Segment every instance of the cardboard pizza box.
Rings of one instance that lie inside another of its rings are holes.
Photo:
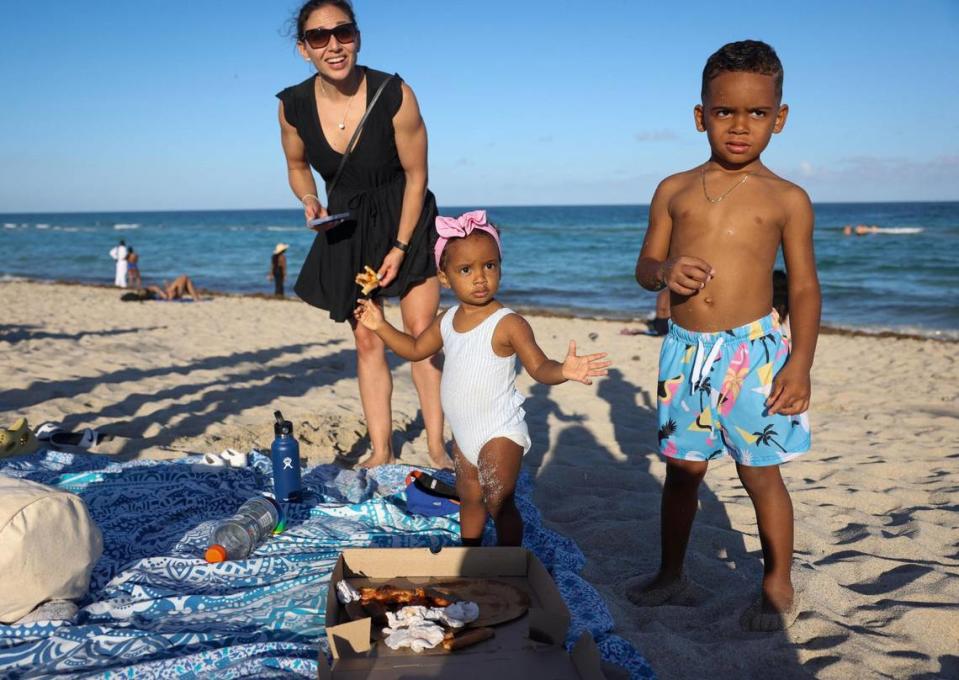
[[[491,547],[469,548],[450,547],[434,552],[427,548],[388,548],[346,549],[340,556],[332,573],[327,602],[325,625],[333,662],[332,668],[328,667],[324,656],[320,658],[320,677],[338,680],[413,680],[451,677],[457,680],[603,680],[599,651],[589,633],[585,633],[569,655],[563,646],[570,620],[570,614],[551,576],[535,555],[522,547]],[[439,647],[416,654],[409,649],[393,650],[377,640],[370,618],[351,620],[336,596],[336,584],[344,578],[355,587],[374,586],[387,582],[405,587],[426,586],[458,579],[462,582],[490,579],[508,589],[523,591],[528,597],[528,609],[516,618],[494,626],[495,637],[470,647],[452,652]]]

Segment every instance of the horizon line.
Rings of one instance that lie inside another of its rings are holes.
[[[0,212],[0,216],[11,215],[58,215],[156,213],[199,212],[255,212],[300,211],[298,207],[267,207],[265,208],[197,208],[151,209],[62,210],[46,211],[33,210]],[[617,207],[649,207],[650,203],[536,203],[534,204],[510,204],[488,205],[485,210],[505,208],[594,208]],[[924,204],[938,204],[959,203],[959,199],[911,199],[913,200],[845,201],[812,201],[813,205],[869,205]],[[441,206],[447,208],[468,208],[469,204],[451,204]],[[474,205],[472,209],[478,209]]]

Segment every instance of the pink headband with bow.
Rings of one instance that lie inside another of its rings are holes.
[[[475,229],[488,233],[494,238],[501,256],[502,252],[500,240],[496,229],[488,223],[485,210],[476,210],[465,213],[457,218],[438,216],[435,221],[436,230],[439,235],[434,251],[436,264],[439,269],[442,254],[449,240],[455,238],[463,238],[469,236]]]

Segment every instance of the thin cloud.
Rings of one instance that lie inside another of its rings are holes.
[[[783,176],[795,181],[808,191],[814,200],[829,201],[920,200],[956,200],[959,194],[959,154],[946,154],[923,160],[889,156],[857,155],[840,158],[833,163],[813,165],[810,161],[801,161],[790,168],[783,168]]]
[[[678,139],[678,135],[671,130],[663,129],[664,130],[645,131],[641,131],[634,134],[634,139],[638,142],[651,142],[670,141]]]

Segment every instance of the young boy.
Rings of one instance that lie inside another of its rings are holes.
[[[789,108],[781,103],[783,68],[774,50],[763,42],[743,41],[725,45],[707,60],[702,79],[702,103],[694,108],[695,127],[707,135],[712,154],[705,164],[666,178],[656,190],[650,209],[649,226],[636,268],[636,280],[647,290],[670,289],[672,322],[661,352],[658,389],[659,441],[667,466],[661,510],[661,565],[657,576],[628,590],[629,599],[641,606],[665,604],[684,590],[683,561],[697,505],[697,490],[710,461],[728,453],[755,508],[764,561],[761,598],[745,612],[741,624],[748,630],[776,630],[792,624],[797,612],[790,572],[793,547],[793,507],[777,466],[809,449],[809,429],[805,414],[810,398],[810,371],[818,335],[821,302],[812,244],[813,210],[805,191],[768,170],[759,158],[773,134],[783,130]],[[791,350],[770,310],[773,266],[781,243],[788,271],[792,346]]]

